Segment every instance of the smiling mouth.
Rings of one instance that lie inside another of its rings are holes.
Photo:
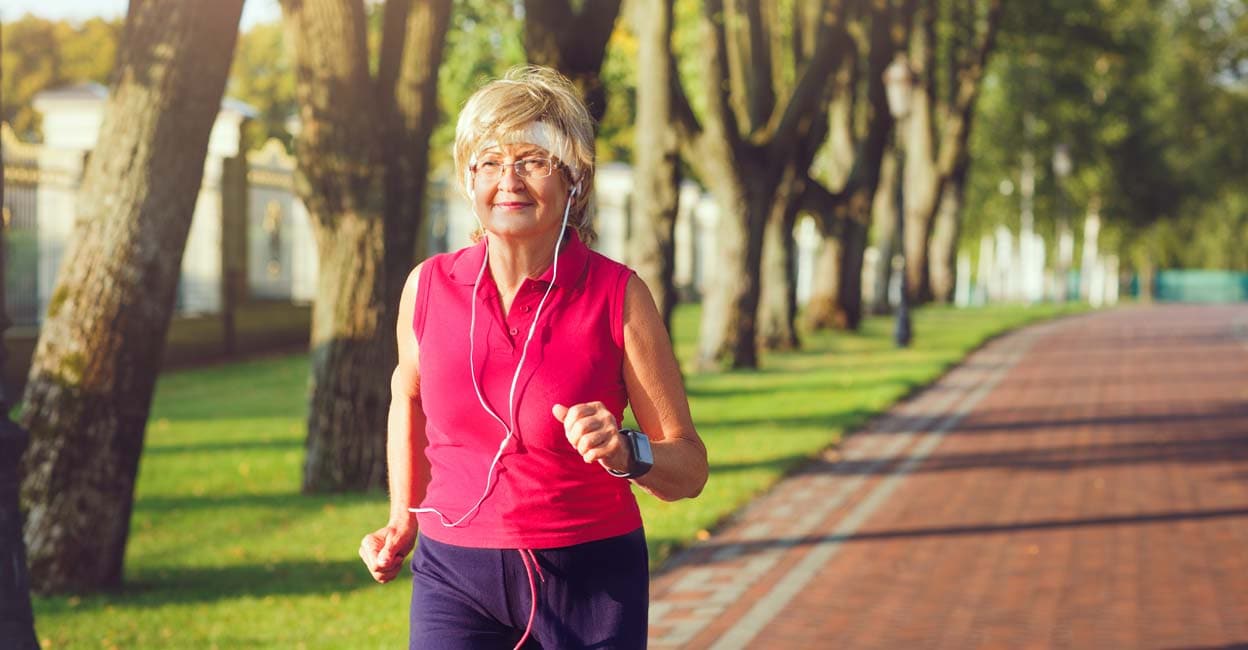
[[[526,202],[501,202],[495,204],[495,207],[510,210],[521,209],[530,205],[532,205]]]

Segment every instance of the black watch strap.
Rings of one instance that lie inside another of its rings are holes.
[[[649,439],[645,434],[634,429],[620,429],[620,434],[626,437],[630,453],[629,468],[627,472],[620,472],[609,469],[606,470],[614,476],[631,479],[639,478],[648,472],[653,467],[653,455]]]

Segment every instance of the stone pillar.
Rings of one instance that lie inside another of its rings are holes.
[[[23,519],[20,511],[18,465],[29,441],[28,433],[10,420],[8,415],[11,405],[0,372],[0,639],[6,647],[18,650],[36,650],[39,646],[34,631],[33,614],[29,592],[29,581],[23,533]],[[5,308],[5,255],[4,228],[0,226],[0,368],[5,368],[7,355],[5,350],[3,336],[9,325]],[[3,161],[0,159],[0,205],[3,205]]]
[[[793,261],[796,266],[796,301],[798,305],[804,305],[809,302],[812,291],[815,268],[815,264],[822,241],[818,228],[813,218],[808,217],[798,220],[794,235],[796,242],[795,252],[797,259]]]
[[[221,190],[221,264],[222,272],[220,291],[223,353],[228,356],[235,355],[237,348],[235,315],[237,307],[247,298],[247,211],[248,207],[247,162],[245,155],[238,155],[223,159]]]
[[[684,179],[681,184],[679,198],[679,205],[673,237],[674,241],[673,282],[678,295],[678,301],[696,301],[699,295],[695,287],[695,267],[697,256],[696,226],[694,212],[702,196],[700,188],[692,180]]]
[[[713,285],[717,262],[718,239],[717,234],[720,216],[720,208],[711,195],[704,195],[694,209],[694,271],[693,286],[698,296],[705,296],[707,288]]]
[[[605,256],[624,263],[629,263],[627,256],[627,247],[631,232],[631,200],[633,189],[633,177],[631,168],[622,163],[610,163],[599,168],[595,175],[595,191],[594,196],[596,205],[595,226],[598,238],[594,248]]]

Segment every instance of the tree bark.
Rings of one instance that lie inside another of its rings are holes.
[[[964,203],[964,193],[969,162],[968,157],[953,173],[944,187],[937,215],[934,223],[930,249],[930,267],[929,271],[933,299],[938,302],[948,304],[953,302],[957,279],[957,253],[961,222],[960,217]]]
[[[385,473],[385,407],[389,396],[388,375],[384,369],[393,366],[393,351],[383,326],[387,316],[384,249],[383,187],[376,173],[382,158],[381,136],[385,127],[370,78],[364,9],[362,3],[331,0],[289,0],[284,3],[284,19],[295,57],[301,130],[295,144],[298,161],[296,187],[311,216],[319,254],[318,290],[312,316],[310,401],[303,485],[304,493],[381,487]]]
[[[867,225],[860,219],[852,218],[846,220],[839,247],[840,251],[839,260],[840,264],[839,275],[841,281],[838,287],[837,308],[835,323],[838,328],[850,331],[858,331],[863,316],[862,285],[861,279],[868,234]]]
[[[913,302],[919,304],[932,299],[929,252],[932,229],[944,189],[966,149],[971,129],[974,107],[986,69],[988,57],[994,48],[1002,14],[1002,0],[984,0],[982,30],[968,47],[938,47],[936,40],[936,1],[926,0],[923,10],[924,27],[915,30],[911,49],[923,84],[914,94],[907,138],[905,181],[906,219],[905,248],[907,260],[908,289]],[[945,68],[950,70],[949,89],[943,96],[937,93],[936,74],[938,49],[947,57]],[[973,11],[959,11],[956,15],[959,20],[981,24]],[[976,31],[967,25],[954,25],[959,34]]]
[[[895,33],[905,34],[905,24],[913,2],[902,2],[898,8],[887,5],[874,5],[868,15],[866,50],[865,84],[852,83],[851,87],[864,86],[867,115],[860,133],[855,162],[845,188],[836,195],[838,201],[832,213],[840,216],[839,264],[835,314],[832,320],[836,327],[852,331],[859,329],[863,317],[862,270],[869,230],[873,217],[874,202],[880,182],[880,172],[886,148],[888,133],[895,126],[887,105],[882,76],[900,43]]]
[[[898,181],[895,155],[885,155],[882,161],[879,187],[884,191],[877,191],[873,200],[872,211],[872,231],[879,258],[875,268],[873,287],[875,292],[867,298],[869,312],[879,315],[890,313],[888,284],[892,278],[892,260],[899,251],[899,244],[896,237],[897,211],[894,191],[890,191]]]
[[[26,535],[33,588],[41,593],[97,590],[120,585],[135,482],[154,385],[173,308],[183,251],[202,178],[209,134],[218,113],[241,14],[242,0],[154,0],[131,4],[119,52],[116,84],[106,106],[100,140],[87,166],[78,201],[78,222],[41,331],[24,396],[23,424],[33,436],[24,467],[23,498],[29,508]]]
[[[766,79],[756,79],[744,85],[755,89],[774,82],[777,73],[760,64],[771,56],[750,54],[767,47],[774,28],[737,30],[729,40],[723,3],[718,0],[707,1],[704,14],[710,36],[705,51],[708,63],[705,76],[708,96],[704,125],[699,124],[678,86],[676,125],[681,134],[682,152],[716,197],[721,210],[718,245],[721,263],[709,285],[703,305],[698,365],[702,367],[756,368],[758,364],[757,333],[763,230],[774,208],[794,200],[783,187],[786,167],[795,166],[827,105],[831,73],[847,49],[848,35],[832,7],[825,3],[812,3],[817,27],[812,55],[798,65],[799,75],[784,103],[776,106],[761,123],[754,121],[760,114],[752,109],[744,111],[750,122],[741,124],[734,107],[750,105],[733,96],[727,83],[730,60],[749,61],[749,74],[771,75]],[[765,23],[772,13],[746,6],[740,11],[757,16]],[[743,41],[758,38],[764,42]]]
[[[580,11],[574,11],[569,0],[525,0],[525,48],[530,63],[552,67],[568,77],[580,91],[595,124],[601,121],[606,112],[606,91],[601,80],[600,73],[606,50],[622,0],[585,0]]]
[[[296,186],[312,217],[320,264],[311,340],[311,384],[303,491],[316,492],[371,489],[385,486],[386,406],[390,397],[389,371],[396,361],[392,331],[400,290],[414,261],[419,229],[423,221],[428,138],[436,121],[436,80],[450,12],[450,0],[413,3],[409,0],[389,0],[385,9],[377,79],[370,75],[364,6],[357,0],[286,0],[283,4],[284,21],[295,55],[302,132],[296,141],[299,163]]]
[[[396,360],[388,326],[388,306],[384,303],[383,224],[378,213],[339,212],[332,227],[318,226],[316,232],[320,253],[318,292],[312,319],[311,370],[313,378],[303,488],[308,493],[371,489],[385,485],[386,469],[385,439],[387,407],[390,395],[390,372]]]
[[[633,225],[629,237],[629,261],[649,288],[660,310],[665,325],[669,330],[677,295],[674,284],[675,226],[679,207],[680,167],[678,134],[672,126],[674,69],[670,66],[673,0],[634,0],[632,17],[639,42],[637,97],[637,114],[634,177]]]
[[[411,0],[388,0],[385,7],[377,92],[386,136],[382,137],[384,178],[385,263],[386,304],[390,311],[387,324],[397,318],[398,303],[408,274],[422,255],[418,249],[425,220],[425,204],[429,166],[429,141],[438,122],[437,84],[451,12],[452,0],[422,0],[412,5]]]
[[[759,346],[768,350],[793,350],[801,347],[796,325],[797,304],[796,287],[796,242],[794,232],[802,190],[797,170],[790,166],[776,191],[776,199],[768,216],[763,236],[759,321]]]
[[[29,434],[10,420],[8,415],[12,405],[2,374],[0,377],[0,638],[11,644],[15,650],[36,650],[40,647],[35,634],[31,602],[25,545],[22,532],[22,518],[19,500],[19,462],[29,443]],[[7,246],[5,239],[5,227],[0,227],[0,368],[6,367],[7,353],[4,343],[4,334],[10,324],[5,307]],[[0,205],[4,204],[4,176],[3,153],[0,150]]]
[[[841,247],[841,236],[838,230],[831,232],[821,232],[821,245],[814,265],[811,295],[806,305],[803,319],[808,330],[830,329],[841,326],[837,323],[837,298],[840,292]]]
[[[697,366],[704,370],[723,368],[758,368],[757,329],[757,312],[760,293],[761,243],[768,205],[769,184],[763,177],[749,180],[724,175],[710,185],[719,206],[739,206],[743,213],[721,212],[717,241],[719,263],[704,296]]]

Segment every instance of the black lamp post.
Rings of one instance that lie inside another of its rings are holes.
[[[906,257],[904,192],[904,166],[905,158],[899,133],[904,126],[910,111],[911,94],[914,83],[914,74],[904,53],[898,53],[883,75],[889,110],[894,119],[894,147],[896,154],[896,201],[897,215],[896,238],[899,243],[900,257],[900,292],[894,336],[897,347],[908,347],[912,337],[911,319],[909,314]]]

